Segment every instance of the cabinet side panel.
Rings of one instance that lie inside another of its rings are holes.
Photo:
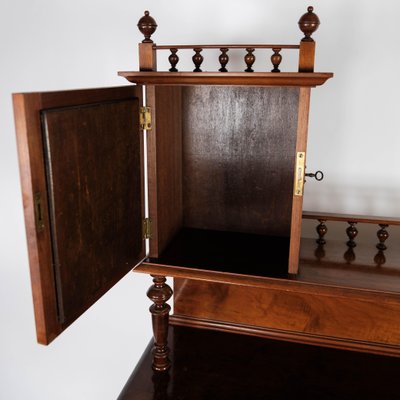
[[[289,258],[289,263],[288,270],[290,274],[295,274],[298,272],[300,249],[300,243],[302,219],[303,201],[303,195],[299,196],[293,192],[293,198],[291,220],[290,247]],[[301,88],[300,90],[298,114],[298,120],[296,144],[296,153],[301,152],[305,152],[305,166],[306,164],[306,159],[308,123],[310,99],[311,88]],[[292,186],[295,187],[295,181]]]
[[[157,257],[169,243],[182,226],[182,107],[181,88],[168,86],[162,87],[153,86],[147,88],[147,105],[151,107],[153,116],[152,129],[148,133],[148,165],[149,187],[149,214],[152,221],[152,237],[150,241],[150,257]]]
[[[184,87],[183,92],[183,186],[184,226],[194,228],[232,231],[290,237],[294,166],[296,142],[299,93],[299,88],[223,87],[201,86],[197,87]]]

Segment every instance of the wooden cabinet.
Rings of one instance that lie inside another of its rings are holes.
[[[334,74],[313,72],[315,44],[311,36],[320,23],[311,6],[298,24],[305,35],[299,45],[155,45],[150,38],[157,25],[148,13],[138,22],[145,39],[139,46],[140,71],[119,72],[134,85],[115,88],[22,94],[14,94],[14,103],[38,342],[48,344],[129,271],[149,273],[155,279],[147,294],[154,303],[151,309],[154,329],[154,370],[164,371],[169,368],[167,337],[170,306],[166,303],[173,294],[164,277],[173,277],[175,314],[169,319],[172,324],[284,339],[327,346],[399,355],[400,339],[395,321],[400,305],[397,294],[361,289],[346,281],[326,283],[301,276],[300,242],[307,145],[308,118],[311,88],[324,84]],[[219,72],[201,72],[202,49],[218,49],[221,68]],[[299,72],[280,72],[281,51],[299,51]],[[271,49],[272,72],[251,72],[256,53]],[[230,50],[243,50],[247,72],[228,72]],[[194,72],[178,72],[179,53],[193,49]],[[171,71],[157,72],[156,56],[170,48]],[[365,329],[378,315],[380,328]],[[145,250],[147,240],[149,244],[148,255]]]

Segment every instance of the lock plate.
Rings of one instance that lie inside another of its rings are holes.
[[[295,183],[294,194],[296,196],[303,196],[304,184],[305,159],[305,152],[297,152],[296,157]]]

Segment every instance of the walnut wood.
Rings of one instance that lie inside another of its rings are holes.
[[[292,177],[293,181],[292,192],[293,199],[292,204],[291,227],[290,238],[291,238],[289,260],[289,267],[288,269],[290,274],[297,274],[299,261],[301,228],[302,218],[303,196],[294,195],[295,179],[295,174],[293,173]],[[306,151],[307,147],[307,142],[308,120],[310,100],[310,88],[301,88],[300,91],[297,124],[297,135],[295,152],[294,156],[299,152],[305,152],[305,158],[304,162],[306,163],[307,155]],[[295,168],[293,164],[293,172]]]
[[[355,215],[336,213],[325,213],[305,211],[303,213],[303,218],[308,219],[323,219],[326,221],[356,222],[363,223],[394,225],[400,225],[400,219],[391,217],[384,217],[361,215]]]
[[[349,227],[346,229],[346,233],[349,239],[347,242],[347,246],[351,247],[355,247],[356,245],[355,241],[354,240],[357,235],[358,235],[358,231],[355,225],[358,223],[356,222],[351,222],[351,221],[347,223],[349,223]]]
[[[171,54],[168,59],[171,65],[171,68],[168,70],[171,72],[177,72],[178,70],[176,67],[177,63],[179,62],[179,58],[177,54],[178,49],[174,48],[171,48]]]
[[[299,89],[293,88],[259,88],[202,86],[183,88],[183,187],[184,227],[225,231],[244,232],[289,237],[292,207],[295,151]],[[263,118],[254,119],[254,115],[263,115]],[[271,104],[279,104],[279,107],[271,107]]]
[[[174,356],[174,363],[169,374],[154,374],[151,370],[151,342],[117,400],[165,400],[180,399],[185,400],[226,399],[237,400],[250,399],[259,400],[268,398],[276,400],[299,399],[396,399],[398,395],[397,372],[400,366],[399,359],[311,346],[220,332],[174,326],[170,330],[169,340]]]
[[[253,48],[246,48],[247,53],[244,58],[245,64],[246,62],[247,67],[245,70],[245,72],[254,72],[253,68],[252,70],[252,65],[253,65],[256,59],[253,53],[255,49]]]
[[[200,67],[204,59],[202,55],[200,54],[203,49],[198,47],[193,49],[195,53],[193,57],[192,58],[194,65],[195,63],[195,69],[192,71],[195,72],[202,72],[201,68]]]
[[[139,67],[140,71],[156,71],[157,69],[157,62],[156,51],[151,43],[139,43],[138,47],[139,49]]]
[[[121,71],[117,73],[132,83],[151,85],[229,85],[271,86],[312,87],[321,85],[325,83],[327,79],[333,77],[333,73],[292,73],[282,72],[278,74],[269,72],[255,72],[251,74],[244,72],[230,72],[222,74],[219,72],[204,72],[200,73],[188,72],[179,72],[172,74],[168,72],[148,72],[126,71]]]
[[[182,110],[181,87],[161,87],[147,86],[146,91],[147,104],[152,110],[152,130],[147,132],[148,160],[147,158],[148,174],[149,208],[149,213],[152,223],[152,236],[150,240],[150,256],[155,258],[159,255],[182,226],[183,215],[182,192]]]
[[[153,42],[150,38],[152,34],[156,31],[157,25],[157,24],[153,17],[151,17],[149,11],[145,11],[143,17],[141,17],[137,24],[138,28],[145,38],[142,42],[143,43],[153,43]]]
[[[279,66],[282,60],[282,57],[280,53],[281,49],[282,48],[274,48],[272,49],[274,53],[273,54],[271,57],[271,61],[274,67],[271,71],[271,72],[275,73],[282,72],[279,70]]]
[[[302,42],[312,42],[313,40],[311,36],[318,28],[320,24],[320,21],[318,17],[313,11],[313,7],[309,6],[307,10],[308,12],[302,15],[298,23],[300,29],[304,34],[305,35],[303,39],[302,38]]]
[[[166,371],[170,366],[170,361],[168,357],[169,349],[167,345],[169,313],[171,308],[166,302],[170,299],[173,293],[171,288],[166,283],[166,278],[162,276],[153,276],[153,280],[154,284],[148,290],[147,295],[154,304],[149,308],[152,315],[152,319],[154,338],[153,361],[152,366],[155,371]]]
[[[268,290],[261,288],[251,288],[243,286],[235,286],[224,284],[175,279],[174,316],[171,321],[180,325],[200,327],[199,320],[203,328],[212,329],[222,324],[225,331],[239,332],[315,344],[332,347],[400,356],[400,326],[397,322],[400,304],[385,305],[371,300],[362,300],[349,295],[345,297],[337,296],[333,292],[328,296],[291,292],[284,290]]]
[[[160,260],[149,259],[137,267],[134,271],[215,282],[219,282],[256,287],[272,288],[294,292],[323,295],[348,296],[348,293],[360,299],[385,303],[389,301],[399,305],[400,271],[400,250],[394,246],[385,250],[386,259],[385,268],[380,267],[375,261],[376,250],[373,238],[370,243],[359,243],[354,250],[356,257],[352,264],[348,264],[343,254],[349,249],[343,241],[328,240],[324,247],[324,255],[319,254],[320,246],[316,244],[314,239],[302,239],[299,274],[295,278],[289,279],[284,275],[286,264],[282,263],[281,250],[271,251],[268,247],[268,242],[277,249],[276,245],[268,240],[257,242],[252,248],[245,244],[255,240],[250,234],[247,240],[242,237],[237,238],[244,245],[240,248],[232,235],[214,236],[206,231],[204,235],[219,251],[214,249],[198,235],[192,237],[183,231],[183,236],[186,240],[181,247],[189,257],[185,262],[184,253],[178,258],[176,254],[165,263]],[[215,253],[211,257],[202,251],[207,250]],[[226,252],[230,242],[234,251]],[[268,261],[268,267],[262,268],[262,263]],[[251,254],[257,248],[259,253]],[[201,257],[209,262],[201,262]],[[248,260],[243,262],[247,254]]]
[[[102,130],[97,130],[98,140],[93,142],[93,147],[78,146],[87,140],[83,134],[90,128],[81,128],[82,135],[78,137],[71,131],[64,137],[51,135],[51,140],[58,140],[58,144],[53,143],[55,152],[49,157],[57,157],[45,160],[41,118],[41,110],[66,108],[66,112],[85,109],[90,113],[94,112],[94,104],[98,104],[99,116],[104,126],[116,123],[120,128],[113,130],[120,140],[110,147],[109,157],[115,154],[124,154],[121,145],[126,139],[125,148],[140,151],[139,138],[133,138],[132,131],[137,131],[138,116],[132,116],[132,107],[128,107],[130,119],[121,118],[116,122],[117,115],[109,116],[101,113],[117,101],[123,104],[135,102],[134,98],[142,99],[140,88],[126,87],[116,88],[21,94],[13,94],[24,206],[36,324],[38,342],[48,344],[104,293],[135,264],[143,257],[143,253],[134,247],[137,239],[125,235],[120,241],[110,245],[111,250],[119,246],[118,254],[106,275],[100,280],[92,265],[87,265],[87,270],[76,269],[82,279],[75,283],[82,289],[82,293],[64,293],[58,300],[55,282],[55,272],[53,266],[54,238],[68,237],[67,241],[63,243],[59,251],[63,252],[71,250],[67,257],[74,256],[73,246],[79,245],[80,241],[70,241],[71,236],[92,241],[89,236],[76,236],[72,231],[79,227],[81,233],[87,233],[91,220],[81,219],[87,209],[87,203],[74,202],[74,206],[66,209],[70,217],[68,225],[59,226],[55,236],[51,237],[48,193],[52,193],[46,174],[45,163],[52,162],[54,170],[52,171],[53,187],[61,190],[63,183],[72,183],[71,178],[76,171],[93,162],[107,136],[101,134]],[[113,163],[112,173],[121,177],[115,180],[112,191],[128,193],[121,180],[129,178],[131,187],[127,199],[129,203],[115,203],[112,196],[104,197],[103,205],[107,202],[107,208],[115,210],[115,216],[120,215],[121,208],[129,212],[134,208],[141,214],[141,168],[135,171],[128,170],[138,157],[131,157],[131,161],[124,165]],[[62,197],[56,195],[56,210],[60,210],[70,201],[78,198],[83,199],[85,188],[92,189],[93,177],[90,172],[98,169],[88,167],[86,175],[82,173],[81,187],[72,185],[70,195]],[[36,231],[35,222],[34,197],[39,192],[42,198],[44,228],[40,233]],[[85,253],[79,252],[86,260],[91,257],[104,256],[104,260],[100,260],[99,270],[104,268],[108,261],[103,249],[93,246],[91,251],[87,242],[81,241],[82,246],[86,246]],[[58,315],[59,299],[70,302],[69,311],[65,318],[65,322],[61,323]],[[98,232],[114,232],[119,223],[114,226],[108,217],[97,225]],[[103,166],[98,170],[99,176],[98,190],[102,190],[109,179],[102,180],[101,173],[106,173],[110,158],[103,157]],[[93,217],[96,222],[99,204],[93,203]],[[73,159],[77,162],[72,168],[67,167]],[[123,249],[123,242],[129,246],[129,250]],[[126,258],[122,265],[117,265],[122,258]],[[128,139],[124,137],[127,128],[129,132]],[[68,174],[62,169],[64,164],[68,170]],[[133,254],[136,250],[137,259],[133,260]],[[57,224],[66,222],[58,219]],[[140,221],[139,232],[141,232],[141,217]],[[78,144],[74,150],[73,143]],[[67,264],[65,270],[72,266]],[[93,237],[93,245],[97,243]],[[72,159],[66,159],[66,155]],[[63,244],[69,243],[69,247]]]
[[[388,226],[388,224],[379,224],[379,225],[381,229],[377,231],[377,236],[379,240],[379,243],[375,246],[380,250],[386,250],[387,248],[386,244],[385,246],[385,241],[388,239],[389,235],[389,234],[386,229]]]
[[[274,48],[289,49],[298,49],[301,47],[296,44],[292,45],[282,44],[212,44],[214,45],[206,44],[181,45],[154,45],[155,50],[169,50],[170,48],[185,49],[192,49],[196,48],[209,49],[219,49],[223,48],[234,49],[244,49],[248,48],[261,49],[270,49]]]
[[[323,219],[318,219],[319,223],[317,227],[316,228],[317,233],[319,237],[318,238],[316,241],[318,244],[322,245],[326,243],[326,241],[324,238],[324,237],[328,231],[328,229],[325,223],[327,221]]]
[[[226,65],[227,65],[229,61],[229,57],[227,53],[230,50],[227,48],[220,48],[221,53],[219,56],[219,61],[221,65],[221,68],[218,70],[221,72],[228,72],[227,68],[226,70]]]
[[[310,42],[303,42],[303,40],[300,44],[299,59],[299,64],[298,71],[301,73],[310,73],[314,72],[315,52],[315,43],[314,41]]]
[[[304,281],[337,286],[344,286],[388,293],[390,292],[399,294],[400,282],[400,250],[393,246],[384,251],[384,258],[375,247],[375,239],[371,236],[370,241],[358,243],[356,248],[350,248],[342,241],[330,240],[323,246],[324,250],[324,256],[318,259],[315,253],[318,247],[312,239],[302,239],[299,280]]]

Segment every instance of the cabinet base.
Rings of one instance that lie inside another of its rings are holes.
[[[400,359],[369,354],[351,352],[266,339],[244,335],[175,326],[171,326],[169,334],[172,367],[168,372],[153,372],[152,366],[151,342],[119,397],[119,400],[139,399],[144,400],[157,400],[251,399],[263,399],[270,398],[275,400],[295,398],[324,399],[393,399],[398,397],[397,373],[400,367]]]

